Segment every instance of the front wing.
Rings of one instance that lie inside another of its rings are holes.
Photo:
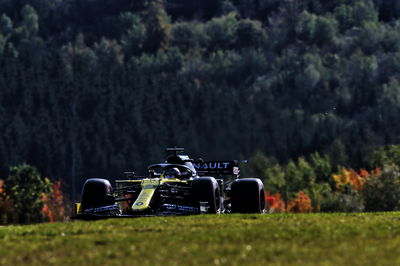
[[[163,204],[158,210],[146,212],[123,214],[119,207],[119,205],[117,204],[101,207],[96,208],[88,209],[82,212],[79,210],[80,204],[76,204],[76,214],[72,219],[93,220],[108,218],[125,218],[140,217],[163,216],[168,216],[189,215],[207,213],[209,207],[204,203],[202,202],[200,207],[187,206],[174,204]]]

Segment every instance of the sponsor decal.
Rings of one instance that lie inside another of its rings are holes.
[[[234,167],[233,169],[233,173],[236,175],[237,175],[241,172],[240,171],[238,167]]]
[[[160,184],[160,179],[158,178],[151,178],[153,179],[148,179],[142,180],[142,187],[144,187],[148,185],[152,185],[156,187],[157,186]]]
[[[195,207],[187,206],[172,204],[164,204],[163,203],[162,208],[171,211],[189,212],[192,213],[199,213],[199,208]]]
[[[151,190],[142,189],[141,193],[139,195],[137,200],[139,201],[137,202],[142,202],[147,200],[145,199],[147,199],[155,192]]]
[[[138,202],[134,204],[137,206],[141,206],[145,203],[142,202]]]
[[[210,207],[209,206],[208,202],[200,202],[200,213],[208,213]]]
[[[118,205],[119,204],[116,204],[112,205],[101,207],[87,209],[82,213],[95,213],[93,214],[100,213],[120,213],[120,209]]]
[[[145,189],[156,189],[157,187],[157,185],[146,185],[142,188]]]
[[[193,165],[197,170],[224,170],[229,169],[233,166],[229,166],[231,165],[231,162],[206,162],[202,163],[198,162],[194,162]]]

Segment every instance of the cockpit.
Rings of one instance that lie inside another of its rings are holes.
[[[149,166],[148,169],[150,178],[157,178],[164,174],[173,171],[170,169],[174,169],[178,170],[179,174],[179,179],[189,179],[194,177],[197,176],[196,171],[192,165],[193,169],[186,165],[163,163],[165,164],[157,164]]]
[[[178,152],[182,152],[184,150],[180,148],[167,148],[167,151],[172,151],[175,153],[167,157],[166,163],[156,164],[152,165],[148,167],[149,175],[152,179],[153,178],[159,177],[168,171],[172,173],[174,171],[176,172],[175,176],[179,176],[179,179],[186,179],[193,178],[197,176],[197,172],[192,162],[193,160],[188,157],[190,156],[184,155],[179,155]]]

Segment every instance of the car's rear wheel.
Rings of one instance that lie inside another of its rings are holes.
[[[196,205],[200,206],[200,202],[205,202],[208,206],[208,213],[219,213],[221,208],[221,203],[220,192],[218,184],[215,178],[211,177],[201,177],[195,178],[192,182],[191,187],[193,199]]]
[[[263,213],[265,209],[265,193],[264,186],[261,180],[257,178],[244,178],[242,179],[238,179],[233,182],[231,186],[231,206],[232,212],[239,213]]]
[[[86,181],[83,187],[82,194],[81,206],[82,210],[110,205],[114,204],[115,201],[112,195],[112,187],[109,181],[105,179],[95,178],[91,178]]]

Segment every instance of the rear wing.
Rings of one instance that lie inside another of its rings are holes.
[[[240,170],[236,161],[194,161],[192,163],[196,171],[199,176],[214,175],[231,175],[236,178],[238,178],[240,173]]]

